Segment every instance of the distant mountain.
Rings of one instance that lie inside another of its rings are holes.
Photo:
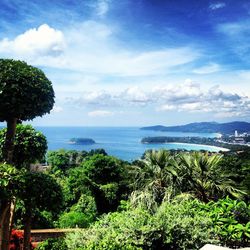
[[[146,130],[163,131],[174,132],[185,132],[206,133],[216,133],[231,134],[235,132],[236,129],[239,133],[250,132],[250,123],[246,122],[236,121],[233,122],[225,123],[210,122],[206,122],[192,123],[184,125],[176,126],[165,126],[159,125],[146,127],[142,127],[141,129]]]

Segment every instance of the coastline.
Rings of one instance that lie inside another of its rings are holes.
[[[183,145],[198,146],[205,146],[211,148],[217,149],[219,151],[227,152],[231,150],[226,148],[215,146],[204,144],[187,143],[173,142],[168,142],[166,143],[161,143],[164,144],[174,144],[181,145],[185,144]],[[149,142],[148,144],[150,144]]]

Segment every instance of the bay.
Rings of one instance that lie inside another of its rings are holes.
[[[219,151],[221,148],[203,145],[171,143],[167,144],[141,144],[141,138],[149,136],[189,136],[210,137],[214,137],[218,134],[204,133],[192,133],[170,132],[166,132],[142,130],[137,127],[36,127],[36,129],[42,132],[47,138],[49,150],[67,149],[70,150],[84,150],[88,151],[92,149],[103,148],[110,155],[112,155],[124,160],[131,161],[140,158],[146,149],[158,149],[162,148],[167,149],[175,149],[198,150]],[[92,138],[97,144],[89,145],[82,145],[70,144],[69,142],[71,138]]]

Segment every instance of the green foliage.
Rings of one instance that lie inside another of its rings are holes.
[[[108,155],[105,150],[101,148],[102,149],[93,149],[89,151],[88,155],[91,156],[95,155],[96,154],[101,154],[105,156]]]
[[[71,228],[78,227],[83,228],[87,227],[95,220],[97,215],[97,211],[95,201],[93,197],[88,195],[82,195],[76,204],[71,207],[71,211],[62,214],[59,219],[59,226],[62,228]]]
[[[156,219],[164,233],[164,247],[167,249],[200,249],[204,245],[208,243],[216,243],[214,230],[212,226],[212,222],[208,215],[202,212],[198,212],[195,207],[197,203],[200,204],[200,202],[196,200],[186,201],[185,200],[181,202],[179,201],[167,202],[163,203],[160,207],[156,214]]]
[[[89,195],[94,197],[98,213],[102,213],[112,211],[116,209],[119,204],[120,200],[126,191],[124,180],[126,169],[123,162],[114,157],[110,156],[106,156],[101,154],[97,154],[86,158],[83,162],[80,167],[71,168],[67,172],[67,176],[64,183],[64,189],[67,195],[68,199],[68,203],[72,205],[78,202],[78,201],[82,195]]]
[[[110,156],[106,156],[102,154],[95,154],[87,159],[87,160],[83,162],[82,167],[84,172],[89,179],[94,181],[97,184],[106,184],[115,180],[118,181],[121,179],[120,177],[122,170],[121,165],[121,161],[114,157]]]
[[[81,151],[69,150],[59,149],[61,150],[53,151],[49,151],[47,155],[47,160],[48,164],[52,167],[52,172],[56,172],[58,170],[62,170],[64,173],[68,168],[79,166],[88,154],[86,151]]]
[[[248,197],[250,197],[250,155],[249,151],[244,151],[237,155],[232,155],[228,153],[225,153],[225,154],[221,161],[220,166],[223,171],[229,175],[231,175],[231,178],[237,183],[240,188],[244,189],[248,193]]]
[[[105,212],[114,211],[118,206],[124,191],[125,191],[123,182],[124,178],[124,173],[126,169],[123,162],[114,157],[110,156],[106,156],[101,154],[97,154],[87,158],[83,163],[79,172],[82,172],[79,175],[82,181],[85,185],[91,192],[95,199],[97,209],[100,214]]]
[[[14,167],[10,165],[3,163],[1,163],[0,166],[0,187],[6,187],[12,183],[14,179],[14,177],[17,173],[17,169]]]
[[[132,169],[132,173],[134,173],[134,182],[133,187],[134,185],[135,192],[141,191],[141,194],[138,194],[141,196],[147,193],[156,203],[160,204],[163,200],[170,189],[172,189],[173,194],[176,192],[175,187],[177,187],[176,183],[177,177],[177,173],[178,167],[174,158],[169,151],[163,150],[156,151],[152,150],[146,152],[143,159],[137,163],[137,165]]]
[[[221,243],[222,244],[231,247],[235,248],[236,247],[240,247],[249,246],[250,242],[250,204],[247,204],[243,201],[233,200],[227,197],[228,198],[220,200],[217,202],[211,202],[207,204],[199,204],[199,209],[204,210],[213,221],[213,225]]]
[[[22,177],[22,182],[18,191],[18,197],[26,204],[30,204],[34,208],[38,208],[36,209],[42,210],[55,211],[53,212],[59,211],[63,200],[61,188],[53,178],[47,174],[34,172],[26,172]]]
[[[18,167],[27,166],[29,167],[30,163],[34,163],[37,161],[43,161],[46,153],[47,147],[47,142],[46,138],[42,133],[37,131],[30,125],[26,125],[18,124],[16,128],[16,133],[14,141],[13,164]],[[0,131],[0,161],[4,161],[3,149],[4,151],[6,133],[7,129],[5,128]]]
[[[112,213],[105,216],[88,229],[69,234],[66,239],[67,244],[69,249],[89,250],[94,249],[109,249],[113,250],[118,249],[177,249],[198,249],[206,243],[213,242],[215,241],[211,239],[213,236],[213,230],[211,230],[212,221],[201,213],[196,213],[194,206],[195,202],[190,201],[179,204],[166,202],[162,204],[158,211],[153,215],[146,210],[138,208],[130,210]]]
[[[26,64],[25,62],[8,59],[0,59],[0,121],[6,121],[12,118],[16,118],[22,120],[30,120],[37,116],[41,116],[48,112],[52,109],[54,102],[54,93],[51,82],[47,78],[43,72],[39,69]]]
[[[55,238],[51,238],[49,239],[48,239],[39,244],[37,248],[35,249],[40,250],[68,250],[67,246],[64,239],[63,238],[59,238],[53,239]]]
[[[232,178],[232,173],[230,174],[224,172],[219,165],[223,156],[215,154],[211,155],[207,153],[193,152],[195,153],[184,154],[180,154],[179,159],[180,170],[179,174],[182,180],[181,190],[184,192],[191,192],[202,201],[207,202],[210,200],[217,200],[215,199],[226,197],[226,195],[230,195],[237,198],[242,198],[246,193],[242,189],[238,188],[235,182]]]
[[[70,211],[61,215],[59,219],[59,227],[62,228],[73,228],[77,227],[81,228],[85,228],[89,226],[89,224],[93,222],[92,216],[88,214],[85,214],[81,212],[74,211]]]
[[[78,201],[77,204],[73,205],[71,208],[72,211],[79,212],[91,215],[93,218],[93,220],[97,213],[97,211],[95,201],[93,197],[89,195],[83,194]]]
[[[31,228],[34,229],[54,228],[55,226],[55,222],[57,219],[57,214],[47,211],[39,211],[38,209],[34,208],[33,207],[33,211],[31,224]],[[23,203],[21,200],[17,200],[15,211],[14,222],[14,228],[19,229],[23,229],[23,225],[25,224],[24,220],[25,208]]]
[[[4,199],[9,199],[16,195],[17,193],[18,187],[20,183],[21,179],[22,181],[23,170],[19,170],[14,167],[14,166],[3,163],[0,163],[0,206],[1,204],[1,200]]]

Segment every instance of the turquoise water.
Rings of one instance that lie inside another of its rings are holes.
[[[122,159],[130,161],[141,157],[145,150],[150,149],[160,149],[158,148],[173,149],[201,150],[219,151],[218,148],[202,145],[178,144],[141,144],[140,142],[143,137],[152,136],[190,136],[211,137],[215,137],[217,134],[205,133],[188,133],[164,132],[140,130],[139,128],[125,127],[35,127],[39,130],[47,137],[49,150],[55,150],[63,148],[77,150],[89,150],[99,148],[105,149],[107,153]],[[97,143],[93,145],[79,145],[69,144],[70,138],[92,138]]]

